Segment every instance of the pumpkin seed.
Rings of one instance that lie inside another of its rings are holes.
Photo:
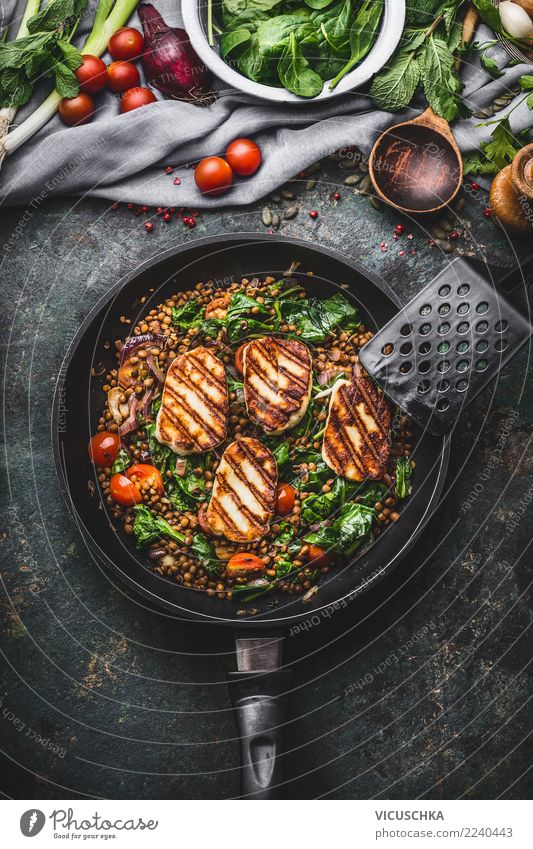
[[[361,180],[361,176],[358,174],[348,175],[344,180],[344,184],[350,186],[358,184]]]
[[[378,211],[382,211],[382,203],[374,196],[370,196],[370,203],[374,209]]]
[[[451,232],[454,228],[454,223],[447,218],[443,218],[438,221],[438,225],[447,233]]]
[[[359,164],[359,169],[361,173],[368,173],[369,169],[367,162],[363,161]]]
[[[339,164],[340,170],[352,170],[357,167],[357,163],[353,157],[349,159],[343,159]]]
[[[289,206],[291,207],[287,207],[284,213],[284,217],[286,220],[290,220],[295,219],[299,212],[299,207],[297,206]]]
[[[281,195],[283,199],[290,200],[294,200],[296,196],[294,192],[285,189],[281,191]]]
[[[434,224],[429,228],[431,234],[437,241],[440,240],[447,239],[447,231],[442,227],[438,224]]]
[[[311,191],[315,186],[316,184],[316,180],[312,179],[308,179],[306,183],[305,187],[307,191]]]
[[[367,174],[367,176],[363,178],[360,184],[359,189],[360,194],[366,194],[371,185],[371,181],[369,176]]]
[[[452,244],[448,241],[440,238],[435,238],[435,243],[443,252],[448,253],[453,252],[454,248]]]
[[[278,213],[274,213],[272,216],[272,227],[276,230],[278,230],[281,222],[280,215],[279,217]]]
[[[307,168],[306,168],[304,173],[308,176],[309,176],[315,173],[320,170],[321,166],[321,162],[316,162],[311,165]]]
[[[267,207],[265,207],[262,212],[262,221],[264,225],[268,227],[272,224],[272,215],[270,209]]]
[[[473,112],[473,117],[481,119],[482,118],[486,118],[491,117],[494,113],[493,114],[493,110],[490,106],[489,108],[482,108],[477,111],[478,112]]]

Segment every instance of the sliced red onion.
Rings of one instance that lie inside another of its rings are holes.
[[[128,418],[118,427],[118,436],[123,436],[133,431],[137,428],[138,424],[136,416],[139,405],[139,398],[133,394],[130,397],[130,405]]]
[[[120,363],[122,365],[124,361],[130,357],[134,351],[141,347],[148,345],[159,347],[163,350],[166,348],[169,340],[168,336],[158,333],[150,333],[152,332],[134,336],[128,337],[121,350]]]
[[[165,376],[159,367],[155,358],[152,353],[148,353],[147,358],[147,363],[159,385],[163,384],[165,380]]]

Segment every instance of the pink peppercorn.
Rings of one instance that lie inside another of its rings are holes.
[[[151,233],[153,230],[153,224],[150,222],[148,221],[144,224],[146,232]]]
[[[309,216],[314,220],[318,218],[318,211],[316,210],[312,210],[309,212]]]

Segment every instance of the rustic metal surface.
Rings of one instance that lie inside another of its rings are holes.
[[[113,212],[102,202],[66,200],[2,212],[2,303],[6,464],[2,495],[2,675],[0,728],[5,753],[2,792],[13,797],[228,798],[238,794],[238,746],[226,686],[229,671],[236,668],[232,633],[180,623],[150,609],[100,572],[90,559],[61,497],[53,463],[50,429],[51,393],[68,341],[93,304],[119,276],[159,249],[202,234],[264,229],[260,206],[201,216],[195,230],[154,219],[154,233],[144,233],[144,219],[125,209]],[[330,615],[294,627],[284,646],[284,661],[292,667],[294,684],[285,769],[290,797],[297,798],[527,797],[525,774],[530,762],[524,739],[528,729],[526,665],[531,654],[525,633],[530,616],[528,562],[532,499],[530,438],[533,394],[527,383],[527,351],[523,351],[474,403],[456,429],[444,500],[429,528],[406,561],[376,593]],[[391,212],[377,209],[342,181],[347,174],[331,162],[306,192],[303,184],[289,187],[299,197],[266,202],[282,219],[280,232],[336,247],[381,274],[406,302],[451,258],[438,247],[429,247],[427,233]],[[483,216],[486,195],[470,192],[458,226],[467,230],[455,243],[468,252],[486,248],[494,263],[511,266],[514,250],[493,222]],[[299,205],[298,217],[284,220],[283,209]],[[397,242],[392,238],[396,223],[406,226]]]

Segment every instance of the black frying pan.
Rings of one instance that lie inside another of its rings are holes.
[[[230,688],[241,736],[243,764],[243,795],[249,798],[273,798],[282,781],[279,769],[280,735],[290,683],[290,671],[281,669],[281,633],[285,627],[356,598],[386,576],[398,564],[421,533],[436,506],[444,482],[449,452],[449,438],[422,433],[415,442],[416,480],[412,497],[403,507],[401,521],[389,526],[372,546],[348,564],[329,574],[309,603],[303,605],[301,596],[271,595],[247,604],[207,597],[205,593],[187,589],[150,571],[145,553],[137,551],[134,541],[119,532],[101,505],[93,466],[88,459],[87,444],[96,427],[103,401],[101,375],[116,366],[114,340],[125,337],[128,327],[119,321],[122,315],[135,321],[173,293],[211,278],[222,287],[243,276],[280,275],[295,261],[300,263],[298,273],[313,272],[312,288],[317,297],[329,297],[342,283],[350,286],[345,293],[356,301],[366,326],[375,332],[395,315],[401,305],[385,283],[355,263],[330,250],[278,236],[241,234],[204,238],[166,251],[145,263],[115,285],[87,316],[67,351],[55,391],[53,411],[54,449],[63,489],[81,531],[92,552],[130,586],[156,605],[175,613],[177,617],[237,628],[237,653],[238,669]],[[141,305],[140,298],[147,295],[149,299]],[[268,628],[270,636],[259,635]]]

